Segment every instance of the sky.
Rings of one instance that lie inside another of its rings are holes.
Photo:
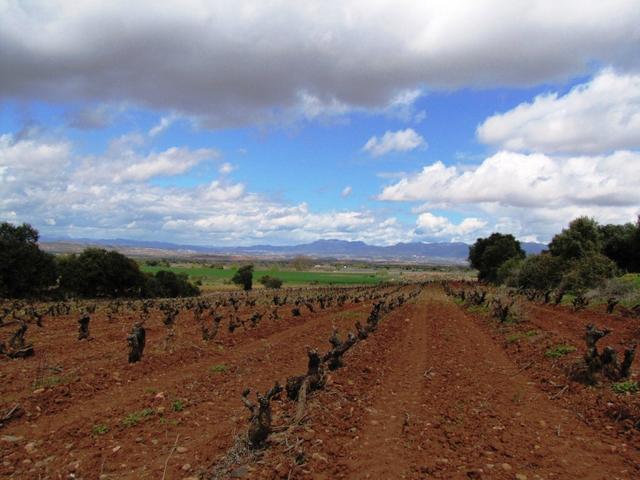
[[[358,240],[381,246],[402,242],[472,242],[495,231],[514,234],[519,240],[546,242],[576,216],[587,215],[603,223],[632,223],[640,212],[640,1],[614,0],[603,2],[529,0],[421,1],[344,0],[124,1],[0,0],[0,221],[33,224],[44,238],[119,238],[215,246],[304,243],[321,239]]]

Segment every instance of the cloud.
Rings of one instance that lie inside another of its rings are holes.
[[[227,175],[231,173],[236,167],[230,163],[228,162],[224,162],[226,163],[221,164],[218,170],[221,175]]]
[[[374,136],[369,139],[364,146],[363,150],[370,153],[373,157],[381,156],[391,152],[404,152],[413,150],[417,148],[426,148],[427,145],[423,137],[410,128],[394,132],[388,131],[381,137]]]
[[[418,210],[427,213],[430,207],[479,212],[494,223],[494,229],[505,228],[509,233],[548,240],[551,235],[579,215],[593,216],[601,221],[617,223],[632,221],[640,211],[640,191],[636,186],[640,173],[640,152],[622,151],[600,156],[552,157],[542,154],[526,154],[502,151],[473,166],[447,166],[440,161],[426,166],[420,172],[407,176],[384,188],[378,198],[387,201],[425,202]],[[438,227],[438,219],[429,216],[422,217],[423,226]]]
[[[0,97],[60,101],[126,102],[156,111],[172,111],[199,119],[201,124],[211,128],[270,123],[292,115],[313,119],[324,114],[339,115],[350,109],[382,109],[403,93],[423,89],[450,89],[462,87],[521,86],[561,80],[591,72],[592,65],[612,65],[623,70],[639,67],[640,37],[637,33],[640,13],[635,0],[614,0],[606,2],[498,0],[417,2],[409,0],[390,1],[348,0],[343,2],[239,0],[235,2],[163,1],[68,2],[59,0],[3,3],[0,7],[0,62],[4,69],[0,81]]]
[[[422,171],[384,188],[378,199],[401,201],[430,201],[456,203],[475,203],[494,202],[504,205],[523,207],[542,206],[554,207],[568,205],[601,206],[619,206],[640,204],[640,191],[636,184],[640,174],[640,152],[622,151],[604,156],[581,156],[566,158],[556,158],[541,154],[524,154],[502,151],[486,159],[479,165],[463,168],[455,166],[446,166],[440,161],[424,167]]]
[[[601,72],[588,82],[577,86],[561,97],[558,93],[548,93],[537,97],[530,103],[522,103],[510,111],[489,117],[477,129],[478,138],[485,143],[499,146],[506,149],[520,151],[587,153],[604,153],[615,150],[640,147],[640,74],[619,74],[609,68]]]
[[[148,133],[150,137],[155,137],[161,134],[173,124],[179,117],[175,114],[171,114],[166,116],[161,117],[157,125],[151,128]]]
[[[347,186],[342,190],[341,195],[344,199],[345,198],[351,195],[352,191],[352,187],[351,186]]]
[[[217,151],[210,149],[200,149],[193,151],[186,148],[171,147],[165,151],[158,154],[151,154],[141,161],[128,166],[121,172],[114,176],[114,182],[128,181],[142,181],[159,176],[172,176],[185,173],[196,165],[205,160],[217,157]]]
[[[216,159],[220,155],[216,150],[207,148],[192,150],[185,147],[171,147],[161,152],[142,155],[138,152],[139,144],[135,144],[135,150],[127,142],[128,138],[120,137],[111,147],[109,152],[105,155],[97,157],[85,157],[72,173],[76,181],[95,182],[110,182],[117,183],[146,181],[154,177],[179,175],[187,172],[200,163]],[[132,142],[137,141],[134,136]]]
[[[83,130],[89,130],[102,129],[108,127],[113,122],[115,115],[113,109],[105,105],[101,105],[96,107],[87,107],[71,113],[67,114],[67,125],[72,128]]]
[[[187,187],[167,186],[149,181],[158,176],[178,175],[199,163],[215,156],[215,151],[210,149],[193,150],[173,147],[158,153],[139,153],[138,137],[129,135],[116,139],[102,156],[78,156],[69,142],[35,137],[18,139],[11,135],[0,135],[0,217],[17,222],[31,222],[45,235],[96,238],[115,238],[119,237],[148,239],[149,232],[155,232],[155,238],[183,243],[213,245],[246,245],[267,241],[275,243],[295,243],[327,238],[368,241],[377,244],[388,244],[411,238],[411,230],[404,224],[366,210],[313,211],[306,203],[287,203],[248,191],[244,184],[231,182],[223,177]]]
[[[416,223],[417,227],[417,233],[423,235],[430,237],[445,237],[450,238],[454,241],[461,241],[469,239],[471,234],[477,232],[487,226],[487,221],[472,217],[463,219],[460,223],[455,224],[446,217],[442,216],[437,216],[429,212],[425,212],[418,215]]]

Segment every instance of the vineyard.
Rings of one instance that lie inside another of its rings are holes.
[[[0,478],[196,479],[239,478],[480,478],[516,479],[591,478],[623,479],[640,477],[640,411],[634,347],[640,333],[637,313],[618,308],[591,310],[553,304],[527,292],[503,291],[469,282],[288,289],[245,293],[220,293],[197,298],[36,303],[5,302],[0,308]]]

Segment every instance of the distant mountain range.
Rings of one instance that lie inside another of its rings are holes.
[[[276,257],[289,257],[300,255],[322,258],[421,261],[419,262],[450,263],[465,263],[468,255],[469,244],[459,242],[422,243],[424,242],[400,243],[387,246],[370,245],[360,241],[348,241],[332,239],[315,241],[311,243],[289,246],[258,245],[245,247],[209,247],[190,245],[182,245],[164,242],[128,240],[124,239],[66,239],[45,237],[41,241],[44,249],[51,250],[68,250],[69,246],[86,246],[91,245],[115,248],[121,250],[133,250],[141,254],[175,253],[181,255],[231,255]],[[544,244],[522,241],[521,245],[527,254],[536,254],[548,247]]]

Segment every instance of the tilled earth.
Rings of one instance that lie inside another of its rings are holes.
[[[640,442],[633,418],[638,406],[636,396],[616,396],[608,386],[590,388],[567,381],[564,367],[580,359],[586,323],[615,329],[602,343],[620,348],[638,336],[633,321],[596,313],[573,313],[566,309],[528,304],[526,322],[505,327],[478,314],[468,314],[434,285],[428,287],[416,298],[384,316],[376,332],[354,346],[344,357],[345,367],[330,374],[325,388],[309,396],[302,425],[290,427],[287,420],[294,406],[283,397],[273,402],[275,432],[264,450],[238,459],[224,475],[239,478],[350,478],[626,479],[640,478]],[[79,349],[72,317],[57,325],[49,324],[33,338],[37,356],[26,360],[2,361],[0,414],[18,403],[26,413],[0,430],[0,478],[159,478],[176,479],[210,477],[216,464],[228,460],[239,435],[247,429],[247,411],[240,402],[240,394],[247,385],[262,392],[291,375],[305,373],[308,346],[324,351],[332,329],[351,330],[356,319],[364,323],[373,304],[363,302],[263,323],[254,329],[223,335],[214,343],[203,342],[190,318],[180,319],[171,354],[162,349],[163,328],[159,319],[149,327],[148,351],[140,364],[127,365],[124,339],[129,323],[92,319],[91,332],[94,338]],[[578,351],[558,361],[545,357],[545,350],[560,343],[575,345]],[[34,388],[35,378],[52,384]]]

